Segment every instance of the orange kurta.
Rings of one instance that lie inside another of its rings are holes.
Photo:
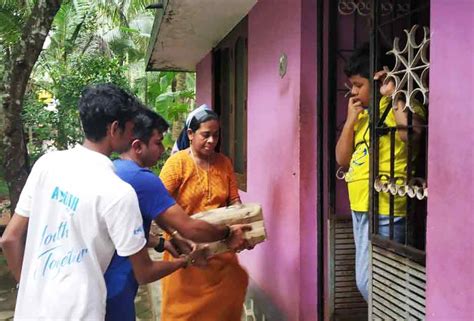
[[[161,321],[239,321],[240,319],[246,290],[248,283],[248,276],[246,272],[239,264],[237,257],[234,253],[228,252],[214,257],[209,261],[209,265],[205,268],[190,267],[176,271],[162,280],[162,288],[163,292]],[[208,170],[197,167],[187,149],[172,155],[165,164],[161,172],[160,177],[168,190],[188,215],[206,210],[225,206],[239,199],[238,190],[232,164],[228,158],[221,154],[216,154],[215,160]],[[174,259],[166,252],[163,260],[170,260]]]

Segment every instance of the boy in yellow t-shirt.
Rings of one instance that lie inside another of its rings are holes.
[[[347,171],[346,176],[353,221],[353,229],[356,248],[356,280],[358,289],[366,300],[368,299],[368,265],[369,261],[368,252],[369,222],[368,218],[369,202],[369,149],[370,137],[368,108],[371,89],[369,78],[370,66],[370,50],[368,44],[364,44],[363,46],[355,50],[349,59],[344,71],[352,85],[348,108],[347,117],[341,134],[336,146],[336,162]],[[394,161],[395,177],[406,177],[407,157],[406,147],[407,135],[407,116],[408,110],[403,110],[405,102],[399,100],[393,109],[389,111],[383,123],[388,127],[398,127],[395,137],[395,152]],[[394,208],[394,240],[405,243],[405,231],[406,197],[395,197]],[[379,174],[390,175],[390,135],[384,135],[379,138]],[[389,197],[387,193],[380,193],[379,198],[379,235],[389,237]],[[379,103],[379,115],[383,115],[385,110],[392,107],[391,96],[394,90],[394,83],[390,82],[380,87],[380,92],[383,96]],[[415,141],[420,134],[420,127],[416,126],[424,123],[425,112],[421,106],[416,106],[413,118]],[[374,79],[383,81],[387,73],[382,70],[374,74]],[[387,61],[387,65],[391,63]]]

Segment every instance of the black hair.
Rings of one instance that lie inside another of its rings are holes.
[[[177,146],[179,150],[187,149],[190,145],[190,143],[187,132],[187,129],[191,129],[194,133],[198,130],[201,124],[210,120],[219,120],[218,114],[208,108],[197,113],[191,120],[189,126],[185,125],[179,136],[177,140]]]
[[[137,114],[134,118],[134,128],[133,133],[134,139],[138,139],[147,145],[155,129],[159,131],[162,134],[168,130],[169,125],[163,117],[155,112],[147,108],[141,108]]]
[[[348,78],[349,77],[359,75],[365,78],[370,79],[370,45],[367,41],[359,47],[354,50],[352,54],[349,58],[344,69],[344,72]],[[377,70],[383,69],[381,67],[387,66],[390,70],[394,65],[394,55],[385,53],[389,50],[383,47],[379,52],[378,59],[378,63]]]
[[[85,136],[89,140],[97,142],[104,138],[107,132],[107,126],[113,122],[118,121],[119,128],[124,131],[126,122],[132,120],[135,115],[143,106],[138,99],[128,92],[113,84],[109,83],[89,86],[84,89],[81,95],[78,106],[81,121]]]
[[[219,120],[219,118],[217,114],[213,111],[208,109],[204,109],[196,114],[191,120],[188,128],[192,130],[194,132],[199,129],[199,128],[201,124],[210,120]]]

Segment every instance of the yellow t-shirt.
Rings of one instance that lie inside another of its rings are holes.
[[[352,156],[349,169],[346,174],[345,179],[348,184],[348,189],[351,208],[354,211],[368,212],[369,208],[369,145],[370,141],[369,116],[368,111],[364,110],[359,116],[358,121],[354,127],[354,152]],[[394,152],[395,158],[394,169],[395,177],[406,177],[407,155],[406,144],[402,141],[397,133],[395,133],[395,145]],[[390,176],[390,134],[379,137],[379,175],[384,174]],[[406,212],[406,197],[395,196],[394,205],[394,216],[405,216]],[[379,214],[385,215],[389,215],[389,193],[380,192],[379,195]],[[388,97],[382,97],[379,106],[379,114],[382,115],[386,108],[391,108],[391,99]],[[384,123],[389,127],[396,127],[396,122],[394,113],[392,109],[388,114]],[[424,119],[426,118],[424,107],[417,103],[414,108],[417,115]]]

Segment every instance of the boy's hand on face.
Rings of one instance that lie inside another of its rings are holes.
[[[351,124],[355,124],[358,120],[358,116],[364,109],[360,100],[359,100],[355,97],[351,97],[350,99],[349,97],[348,108],[347,119],[346,121]]]

